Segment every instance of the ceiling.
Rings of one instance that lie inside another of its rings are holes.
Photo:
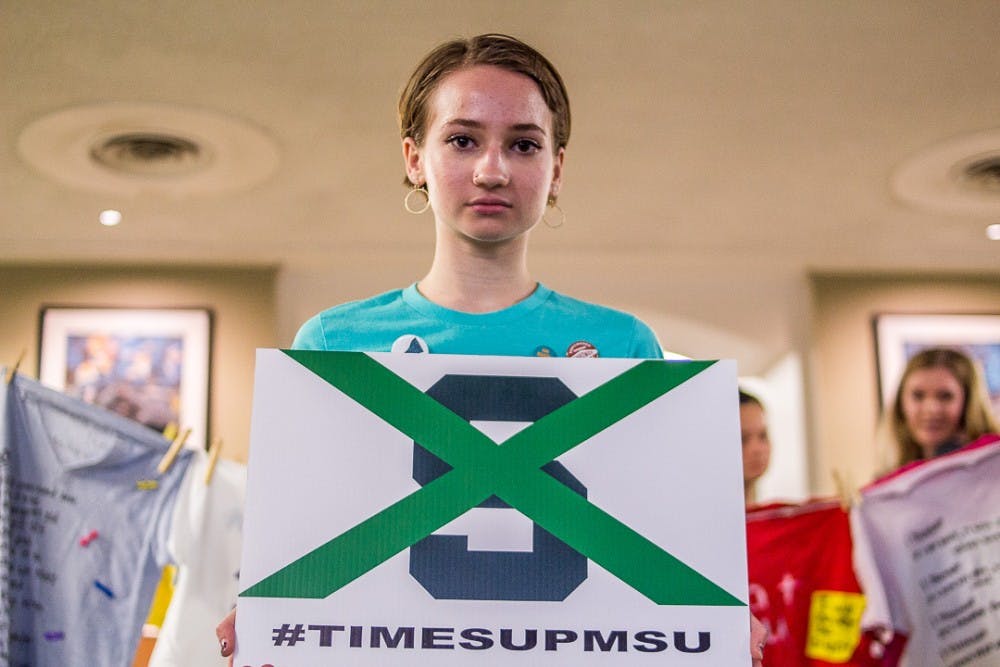
[[[984,227],[1000,220],[1000,187],[974,189],[954,181],[955,165],[967,158],[1000,156],[1000,4],[997,0],[845,2],[623,2],[510,0],[504,3],[292,0],[281,3],[9,0],[0,4],[0,128],[4,134],[0,159],[0,247],[7,262],[270,264],[312,285],[351,284],[362,296],[418,276],[431,255],[431,224],[403,212],[402,166],[394,114],[398,91],[418,58],[434,44],[453,36],[499,31],[517,35],[542,50],[565,75],[574,111],[561,204],[569,219],[561,229],[537,229],[532,238],[535,273],[554,287],[637,311],[692,355],[705,336],[756,370],[775,360],[801,329],[810,271],[1000,273],[1000,242],[986,240]],[[213,149],[213,167],[192,175],[118,176],[90,163],[87,148],[100,134],[135,129],[185,132]],[[108,207],[123,210],[125,221],[115,229],[97,225],[97,213]],[[285,310],[298,317],[331,301],[321,293]],[[905,198],[893,191],[896,180],[911,191]]]

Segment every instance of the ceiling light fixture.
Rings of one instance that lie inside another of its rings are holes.
[[[920,210],[951,215],[982,217],[994,220],[1000,215],[1000,127],[958,136],[930,146],[901,164],[892,174],[891,183],[893,192],[900,200]]]
[[[1000,240],[1000,223],[995,223],[986,227],[986,235],[988,239],[996,241]]]
[[[112,227],[118,225],[122,219],[122,215],[119,211],[111,209],[102,211],[99,215],[99,220],[101,224],[108,227]]]
[[[965,165],[961,172],[961,177],[968,186],[987,192],[1000,193],[1000,153],[980,159],[976,159]]]
[[[250,122],[208,110],[153,103],[104,103],[63,109],[41,117],[28,125],[18,137],[18,151],[23,160],[56,182],[76,188],[127,197],[212,195],[250,188],[267,180],[280,164],[278,146],[268,132]]]
[[[211,163],[210,153],[202,149],[196,141],[179,135],[162,132],[145,131],[114,134],[100,139],[90,148],[90,156],[93,161],[105,168],[126,174],[153,176],[176,176],[190,174],[205,168]]]

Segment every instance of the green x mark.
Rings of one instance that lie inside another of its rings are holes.
[[[659,605],[744,606],[741,601],[664,550],[551,477],[539,468],[706,369],[714,362],[679,362],[645,361],[524,428],[499,446],[462,418],[363,353],[284,350],[286,354],[450,465],[452,470],[243,591],[243,597],[324,598],[494,495]]]

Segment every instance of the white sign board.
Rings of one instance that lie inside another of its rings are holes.
[[[551,665],[628,664],[749,666],[749,619],[735,363],[628,359],[569,359],[260,350],[257,360],[237,626],[237,665]]]

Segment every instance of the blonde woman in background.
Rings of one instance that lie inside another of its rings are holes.
[[[992,413],[984,382],[977,365],[969,356],[955,349],[935,347],[923,350],[911,358],[905,367],[891,411],[888,416],[888,430],[895,446],[895,467],[900,467],[919,460],[928,459],[956,450],[987,434],[1000,432],[996,418]]]

